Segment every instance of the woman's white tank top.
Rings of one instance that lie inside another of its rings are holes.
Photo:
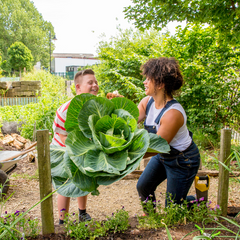
[[[184,118],[184,122],[182,126],[169,144],[171,146],[179,151],[183,151],[187,149],[190,145],[192,141],[192,139],[189,134],[189,132],[186,125],[187,121],[187,117],[185,111],[181,105],[180,103],[174,103],[164,112],[162,118],[169,110],[174,109],[175,109],[181,112]],[[162,109],[156,109],[155,104],[155,102],[153,102],[150,107],[146,120],[145,124],[148,125],[156,126],[156,130],[157,132],[160,126],[160,121],[158,125],[157,123],[156,125],[155,120],[160,113]]]

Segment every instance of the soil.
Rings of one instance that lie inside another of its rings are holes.
[[[125,233],[110,234],[106,237],[98,239],[108,239],[110,240],[115,239],[119,240],[124,239],[147,239],[151,240],[158,239],[168,239],[166,229],[148,230],[139,229],[136,215],[140,215],[144,212],[142,212],[136,188],[137,179],[131,180],[121,180],[109,186],[99,186],[100,196],[95,196],[89,195],[88,198],[87,210],[93,219],[100,221],[100,220],[104,220],[113,213],[124,206],[125,210],[129,212],[129,222],[131,226]],[[6,197],[8,197],[13,194],[3,207],[2,212],[7,211],[8,213],[17,211],[25,211],[38,202],[40,198],[37,168],[35,163],[29,163],[26,157],[18,161],[18,166],[13,172],[9,174],[10,182],[9,190]],[[50,240],[59,239],[70,239],[66,234],[63,227],[58,225],[57,200],[57,194],[53,194],[54,221],[55,227],[55,234],[53,234],[46,236],[39,235],[36,239],[46,239]],[[229,206],[235,207],[240,206],[240,202],[239,185],[236,181],[230,180],[229,193]],[[170,231],[173,239],[180,239],[193,230],[197,230],[193,223],[183,225],[179,225],[171,228]],[[217,203],[217,194],[218,178],[211,178],[210,183],[210,188],[208,194],[208,199],[212,201],[213,208]],[[164,198],[160,193],[166,191],[166,180],[156,189],[156,196],[159,201],[164,202]],[[40,205],[38,205],[29,212],[30,217],[38,219],[41,223],[41,214]],[[77,199],[72,197],[70,207],[70,213],[77,212]],[[1,144],[0,141],[0,150],[18,150],[13,147]],[[195,189],[193,184],[188,194],[195,195]],[[234,229],[234,225],[227,225],[236,232],[239,230]],[[183,239],[192,239],[194,235],[191,235]],[[214,223],[206,227],[214,227]],[[237,220],[240,224],[240,219],[238,216]],[[194,234],[199,236],[199,231]],[[228,234],[223,232],[221,235]],[[227,238],[231,240],[235,238]]]

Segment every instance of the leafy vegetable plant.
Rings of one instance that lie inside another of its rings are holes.
[[[168,143],[158,135],[154,134],[149,134],[146,130],[137,128],[137,122],[139,114],[137,106],[131,101],[125,98],[115,98],[111,100],[89,94],[82,94],[74,97],[69,106],[65,125],[68,135],[65,143],[66,147],[55,146],[51,146],[51,170],[54,188],[59,188],[64,182],[68,183],[58,190],[59,194],[70,197],[84,196],[90,192],[95,195],[99,194],[97,189],[99,185],[108,185],[119,180],[136,169],[147,150],[151,151],[166,153],[170,150]]]

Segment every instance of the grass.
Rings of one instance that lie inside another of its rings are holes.
[[[26,174],[28,173],[24,173],[18,174],[20,173],[15,173],[15,172],[11,174],[11,179],[17,180],[20,179],[25,178],[23,179],[32,180],[39,180],[39,175],[38,170],[35,170],[35,173],[32,175]]]

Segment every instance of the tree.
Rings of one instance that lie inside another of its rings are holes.
[[[188,123],[190,128],[193,127],[201,129],[202,132],[209,133],[213,136],[217,136],[220,132],[219,130],[225,126],[233,124],[237,119],[239,122],[240,107],[239,103],[240,95],[240,83],[239,79],[240,59],[240,50],[238,46],[234,48],[226,41],[221,40],[218,31],[210,27],[204,28],[200,25],[188,25],[183,29],[179,27],[175,36],[170,36],[167,46],[165,55],[169,56],[173,56],[178,60],[181,67],[185,82],[182,88],[182,94],[178,99],[185,109],[188,116]]]
[[[44,20],[42,16],[37,10],[34,5],[30,0],[0,0],[0,50],[3,54],[3,60],[7,60],[7,51],[10,46],[17,41],[22,43],[28,47],[31,51],[34,59],[33,63],[40,61],[43,66],[48,67],[49,63],[49,30],[54,36],[54,31],[53,27],[51,23]],[[54,45],[51,49],[54,50]]]
[[[25,70],[29,70],[32,68],[33,64],[33,58],[31,52],[23,43],[19,42],[16,42],[10,46],[8,50],[9,60],[9,64],[14,71],[17,70],[19,70],[20,76],[21,78],[21,70],[25,68],[27,69]]]
[[[3,71],[1,67],[2,62],[2,58],[0,54],[0,77],[1,79],[1,75]]]
[[[239,42],[240,36],[240,26],[239,21],[240,13],[239,9],[240,1],[238,0],[218,0],[214,1],[204,0],[132,0],[134,5],[126,7],[124,11],[127,18],[134,21],[137,28],[142,29],[153,27],[156,29],[161,29],[166,26],[169,22],[176,21],[183,21],[185,20],[189,23],[200,24],[206,23],[213,27],[219,31],[223,38],[227,39],[234,43]]]
[[[112,91],[117,90],[123,95],[138,103],[141,98],[145,95],[140,66],[149,59],[163,56],[168,57],[175,57],[179,62],[185,82],[181,90],[183,92],[177,98],[186,110],[188,118],[188,125],[191,129],[198,128],[203,134],[208,133],[217,138],[220,129],[225,125],[234,123],[234,120],[238,120],[240,115],[240,104],[238,104],[240,97],[240,83],[239,79],[240,59],[240,50],[238,46],[234,48],[226,41],[220,39],[218,30],[209,27],[204,27],[200,25],[187,25],[184,29],[177,27],[177,33],[171,37],[169,33],[163,34],[152,30],[143,32],[130,30],[120,31],[118,35],[114,37],[108,42],[102,41],[98,49],[98,52],[101,64],[94,68],[98,79],[105,94]]]
[[[158,31],[148,31],[144,32],[136,31],[135,32],[131,29],[127,30],[123,30],[119,29],[119,33],[116,37],[112,37],[109,41],[100,41],[98,49],[98,58],[102,61],[99,65],[94,67],[98,79],[104,94],[117,90],[121,94],[135,102],[138,102],[145,94],[144,92],[143,77],[140,70],[141,65],[148,59],[152,57],[160,57],[165,45],[164,39]]]

